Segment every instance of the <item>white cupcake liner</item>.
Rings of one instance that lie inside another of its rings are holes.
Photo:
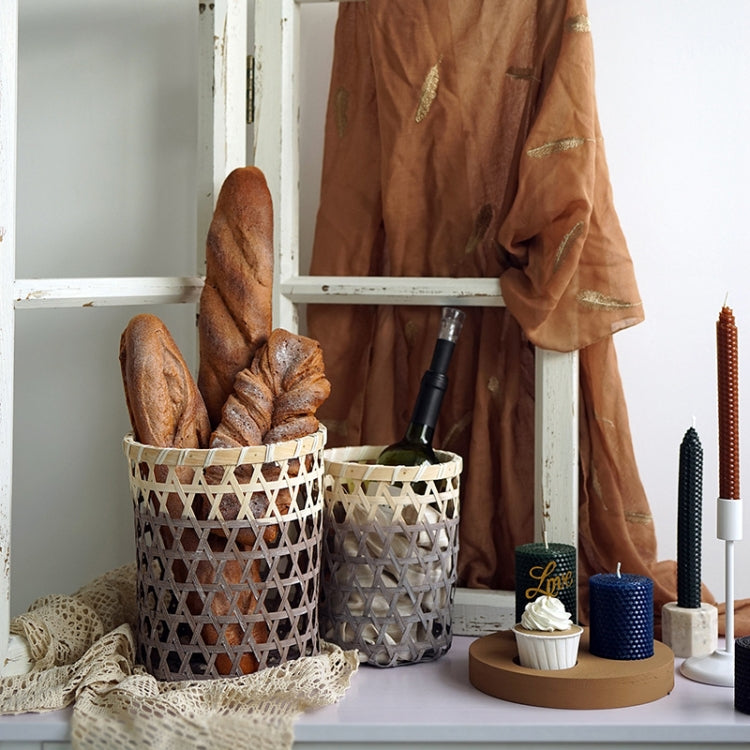
[[[528,668],[543,670],[558,670],[572,668],[576,663],[580,640],[583,629],[579,626],[573,624],[569,630],[557,633],[539,632],[531,632],[520,630],[517,625],[513,627],[517,645],[520,664]]]

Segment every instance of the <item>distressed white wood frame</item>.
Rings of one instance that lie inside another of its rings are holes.
[[[0,7],[0,671],[23,671],[28,665],[23,643],[9,637],[11,556],[10,532],[13,449],[13,386],[15,311],[30,308],[92,307],[196,302],[202,289],[203,245],[218,190],[226,174],[246,161],[246,118],[247,0],[220,0],[199,4],[199,51],[200,55],[198,177],[196,188],[198,220],[196,276],[115,278],[15,279],[16,235],[15,226],[18,0],[2,0]],[[265,172],[274,202],[276,262],[274,289],[274,324],[297,330],[297,306],[302,303],[407,304],[481,306],[503,306],[498,279],[452,279],[344,277],[311,277],[300,274],[298,217],[299,163],[299,100],[298,96],[299,4],[306,2],[330,2],[339,0],[255,0],[255,136],[251,160]],[[535,538],[540,540],[544,526],[549,539],[577,544],[578,464],[578,354],[536,350]],[[513,593],[459,589],[455,600],[454,632],[475,635],[511,624],[514,606]]]
[[[1,0],[0,5],[0,556],[0,673],[9,674],[26,672],[31,667],[24,639],[9,636],[11,559],[10,521],[12,492],[13,434],[13,386],[15,311],[19,309],[143,305],[197,302],[203,283],[204,251],[206,234],[220,186],[230,170],[247,163],[246,147],[247,137],[246,120],[248,0],[218,0],[197,3],[199,38],[198,170],[196,186],[197,222],[196,275],[187,277],[147,277],[15,279],[16,240],[15,223],[18,30],[18,0]]]
[[[4,664],[7,654],[10,611],[10,541],[12,469],[13,459],[14,325],[14,293],[16,226],[16,168],[18,7],[17,0],[3,0],[0,10],[0,665]]]

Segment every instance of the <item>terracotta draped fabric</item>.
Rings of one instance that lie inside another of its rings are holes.
[[[450,383],[435,435],[435,445],[464,456],[459,571],[461,585],[508,590],[514,587],[514,546],[533,540],[534,345],[560,351],[580,350],[580,528],[579,567],[581,621],[587,622],[588,576],[617,568],[654,577],[657,615],[663,603],[677,598],[675,564],[657,562],[654,526],[635,461],[612,335],[645,317],[627,247],[615,210],[595,102],[593,46],[584,0],[408,0],[371,0],[340,5],[326,124],[323,173],[311,272],[318,275],[500,277],[506,309],[466,307],[467,319],[450,368]],[[333,393],[321,411],[332,445],[387,444],[402,435],[433,347],[441,310],[423,306],[315,306],[308,308],[308,329],[322,344]],[[736,618],[737,635],[750,623]]]

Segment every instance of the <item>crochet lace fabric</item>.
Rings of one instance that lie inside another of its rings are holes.
[[[74,748],[202,748],[217,750],[250,746],[258,750],[274,750],[292,747],[294,719],[303,711],[335,703],[343,696],[358,665],[356,653],[323,643],[321,655],[300,658],[247,676],[201,681],[159,682],[135,662],[135,565],[128,565],[101,576],[71,596],[59,595],[44,597],[11,623],[11,632],[27,638],[34,666],[30,673],[0,679],[0,712],[8,714],[59,709],[73,704],[71,735]]]

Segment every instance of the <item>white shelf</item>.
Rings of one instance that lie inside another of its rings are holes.
[[[198,302],[204,279],[198,276],[185,277],[143,277],[24,279],[16,279],[14,286],[14,305],[16,309],[142,305]]]
[[[279,286],[281,294],[297,303],[330,302],[354,304],[391,304],[489,306],[504,306],[499,278],[433,278],[411,277],[333,277],[299,276],[283,280]]]
[[[357,277],[298,276],[279,282],[280,293],[295,303],[390,304],[488,306],[503,306],[499,278],[483,278]],[[15,309],[92,306],[115,306],[137,304],[193,303],[198,301],[203,284],[203,277],[199,276],[181,277],[141,277],[18,279],[14,281],[13,296]]]
[[[347,750],[367,744],[368,750],[418,749],[463,750],[500,748],[523,749],[591,746],[611,750],[662,748],[747,748],[750,737],[750,716],[733,710],[733,689],[706,685],[687,680],[676,671],[674,691],[666,697],[652,703],[625,708],[600,710],[569,710],[541,708],[502,701],[477,691],[468,680],[468,649],[473,638],[456,637],[450,652],[436,662],[385,669],[361,666],[348,692],[340,703],[301,715],[295,727],[295,748],[302,750]],[[0,718],[0,747],[42,748],[41,743],[67,742],[69,737],[69,711]]]

